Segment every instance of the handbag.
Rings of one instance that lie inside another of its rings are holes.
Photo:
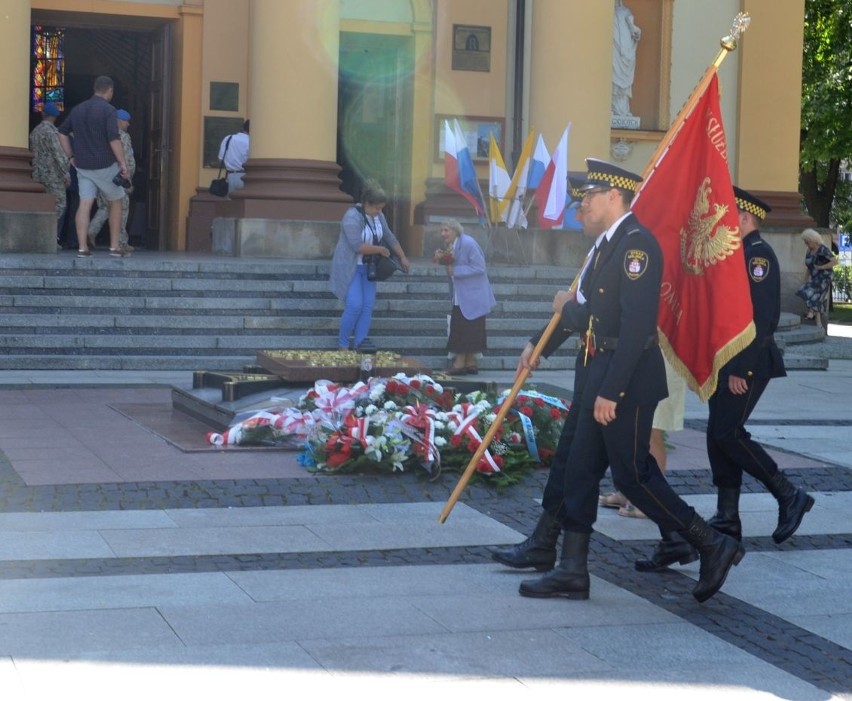
[[[366,256],[367,274],[367,279],[371,281],[383,281],[389,279],[395,272],[403,270],[400,259],[392,253],[387,257],[375,254]]]
[[[223,158],[220,160],[219,171],[216,178],[211,181],[209,188],[209,192],[213,195],[219,197],[227,197],[229,190],[227,175],[223,179],[222,175],[222,171],[224,167],[224,157],[227,153],[230,142],[233,135],[228,137],[223,154]]]
[[[403,270],[400,259],[391,251],[388,257],[377,254],[371,254],[364,257],[364,262],[367,267],[367,279],[370,281],[383,281],[389,279],[395,272]],[[380,242],[375,231],[363,211],[365,226],[369,227],[373,234],[373,244],[378,246]]]

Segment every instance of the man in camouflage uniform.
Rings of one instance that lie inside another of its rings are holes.
[[[55,123],[60,111],[55,103],[47,103],[43,106],[41,123],[34,128],[29,136],[29,148],[33,155],[32,161],[33,171],[32,176],[34,180],[43,184],[48,192],[55,196],[55,209],[57,221],[57,244],[66,208],[66,189],[70,183],[69,168],[69,161],[60,144]]]
[[[137,168],[130,135],[127,130],[131,119],[130,112],[119,108],[116,112],[120,138],[131,182]],[[103,193],[99,192],[97,196],[97,210],[91,221],[88,231],[89,247],[92,249],[96,248],[96,237],[108,219],[108,209],[109,205]],[[129,212],[130,198],[133,188],[125,188],[125,195],[121,202],[121,229],[119,239],[120,246],[127,252],[133,251],[133,247],[129,243],[129,236],[127,230],[127,223]]]

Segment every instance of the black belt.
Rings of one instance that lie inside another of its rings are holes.
[[[619,340],[617,337],[605,337],[594,335],[593,340],[595,350],[614,350],[617,348]],[[656,346],[659,344],[659,338],[657,332],[647,338],[642,350],[647,350]]]

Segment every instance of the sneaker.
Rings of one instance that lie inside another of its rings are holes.
[[[77,257],[82,258],[91,257],[92,253],[88,250],[78,250],[77,253]]]
[[[366,338],[358,345],[356,350],[363,352],[369,353],[373,353],[377,351],[377,347],[374,342],[369,339],[370,338]]]
[[[124,251],[124,250],[120,248],[116,249],[110,248],[109,255],[115,257],[123,257],[129,254]]]
[[[126,253],[132,253],[135,249],[135,247],[134,247],[128,243],[124,243],[126,244],[120,244],[120,248]]]

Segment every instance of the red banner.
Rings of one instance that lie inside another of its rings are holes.
[[[753,313],[739,232],[738,217],[727,160],[727,144],[720,111],[718,77],[714,75],[704,93],[645,182],[632,207],[638,219],[654,233],[663,251],[664,267],[658,323],[663,348],[670,362],[702,400],[706,400],[715,392],[719,369],[754,339]]]

